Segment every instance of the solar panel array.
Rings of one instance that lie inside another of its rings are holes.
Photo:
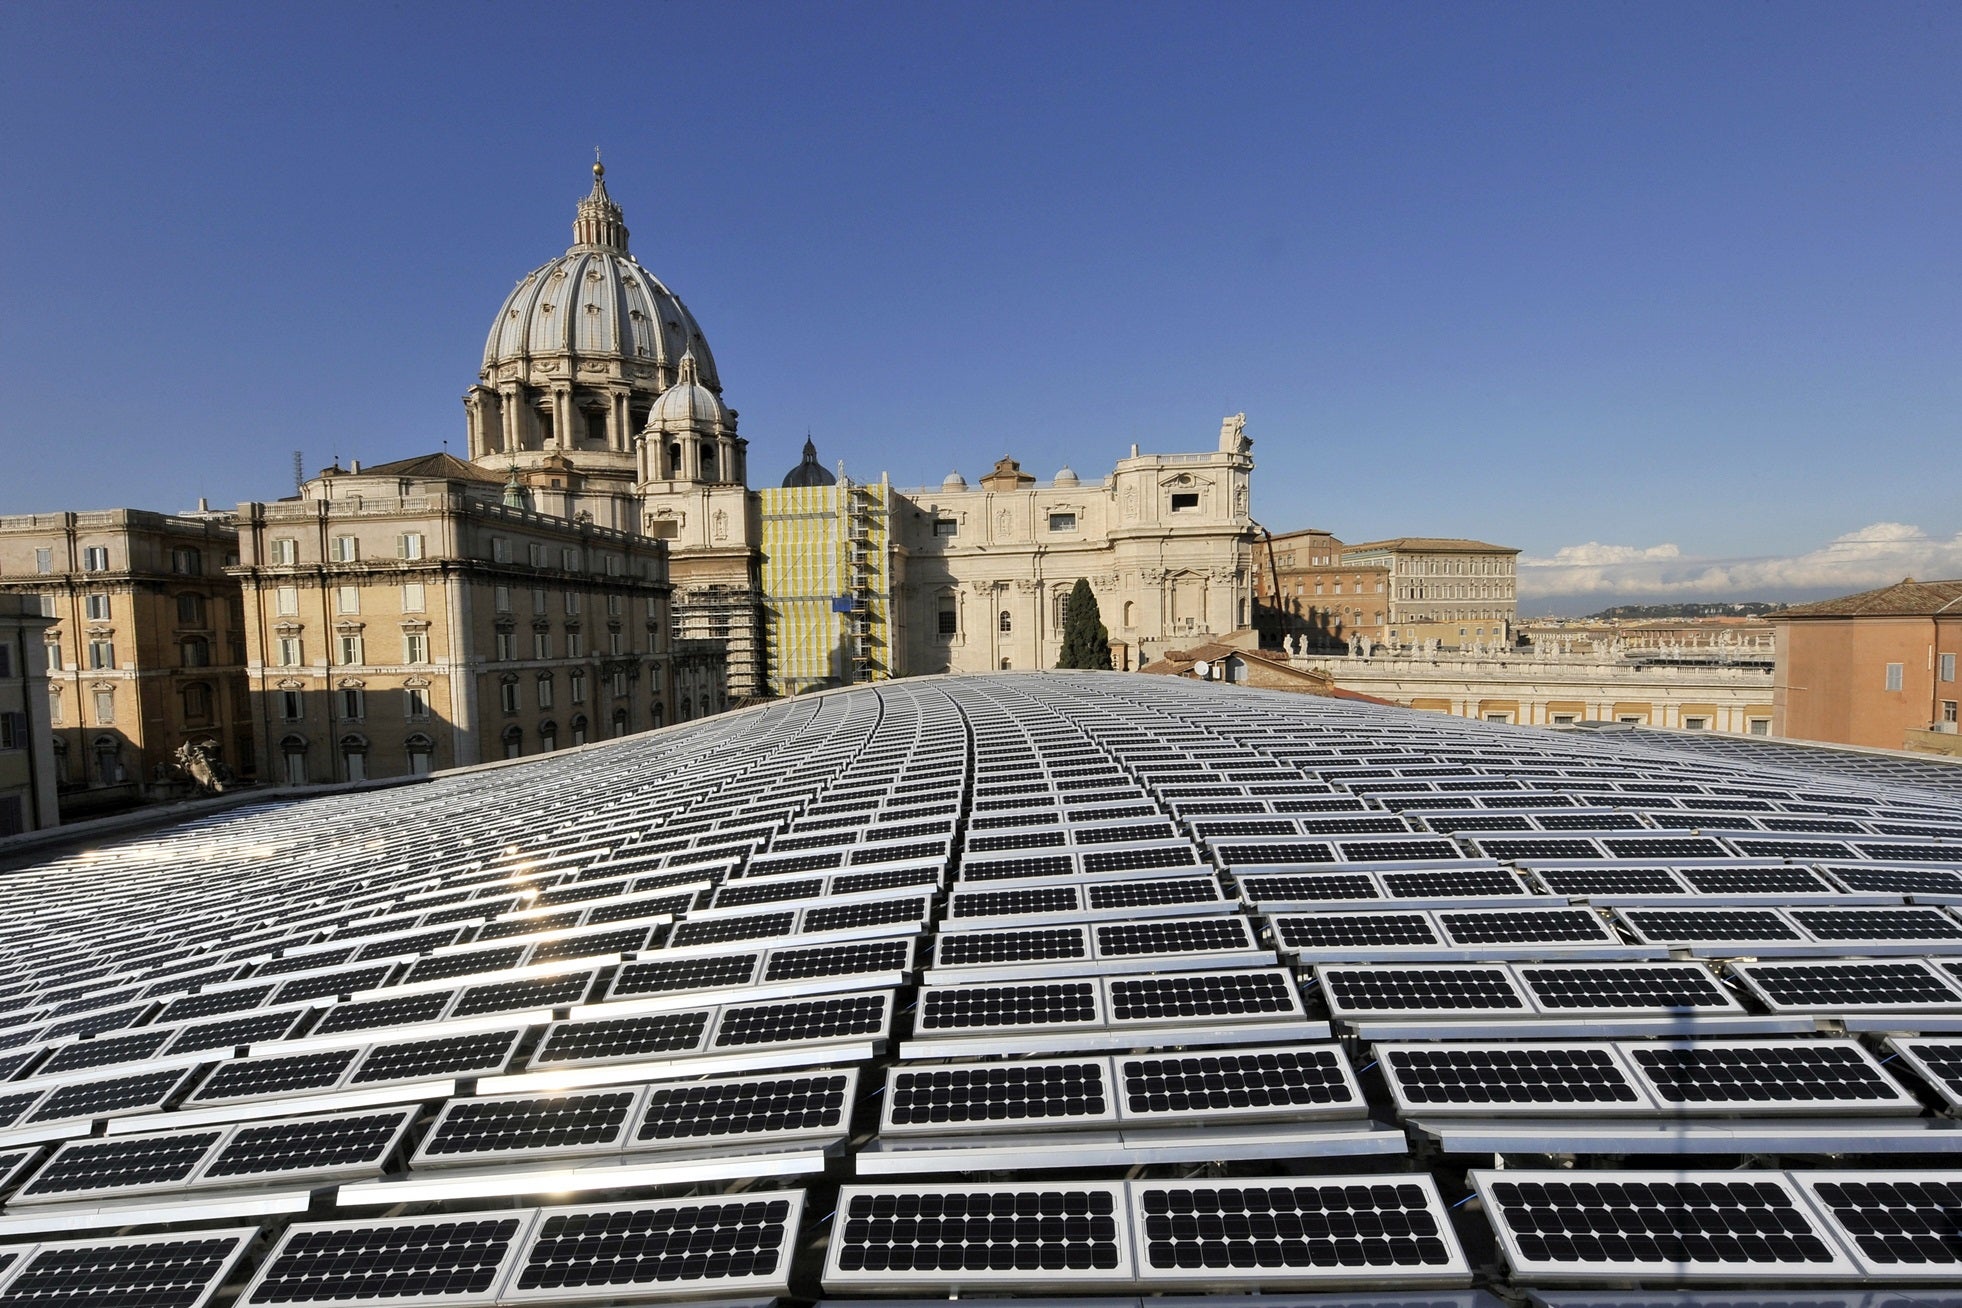
[[[1023,675],[902,682],[802,698],[533,761],[290,803],[251,803],[88,847],[13,859],[0,957],[0,1303],[195,1308],[208,1304],[595,1304],[1021,1295],[1135,1306],[1144,1295],[1320,1295],[1320,1304],[1661,1303],[1682,1289],[1740,1307],[1897,1286],[1936,1304],[1962,1279],[1962,812],[1940,767],[1784,746],[1721,748],[1650,733],[1544,733],[1334,701],[1114,675]]]

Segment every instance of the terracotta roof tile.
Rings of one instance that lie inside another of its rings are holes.
[[[1930,616],[1942,612],[1962,614],[1962,579],[1920,582],[1910,577],[1889,586],[1794,607],[1769,615],[1773,621],[1788,618],[1876,616]]]

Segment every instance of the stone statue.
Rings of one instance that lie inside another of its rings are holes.
[[[208,795],[220,794],[227,790],[235,779],[233,772],[218,755],[216,741],[208,740],[185,743],[177,749],[172,759],[175,769],[191,782],[200,793]]]

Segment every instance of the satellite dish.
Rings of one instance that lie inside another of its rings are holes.
[[[1193,668],[1195,675],[1200,679],[1210,679],[1211,671],[1211,664],[1207,661],[1201,660],[1194,663]]]

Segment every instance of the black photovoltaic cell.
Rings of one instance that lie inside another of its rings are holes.
[[[1336,861],[1334,847],[1324,842],[1238,842],[1215,849],[1222,861],[1231,865],[1281,865],[1327,863]]]
[[[1682,1106],[1737,1105],[1802,1102],[1823,1104],[1838,1101],[1896,1102],[1899,1089],[1853,1047],[1819,1041],[1816,1045],[1770,1044],[1733,1044],[1686,1046],[1630,1045],[1628,1053],[1663,1103]]]
[[[1276,1184],[1247,1181],[1223,1186],[1147,1185],[1137,1186],[1137,1202],[1143,1217],[1140,1265],[1152,1269],[1278,1274],[1290,1270],[1326,1273],[1339,1270],[1359,1275],[1389,1277],[1427,1268],[1442,1269],[1454,1264],[1455,1249],[1424,1187],[1409,1179],[1387,1176],[1336,1183],[1293,1182]]]
[[[155,1055],[174,1033],[167,1030],[145,1030],[135,1034],[80,1042],[63,1047],[42,1067],[37,1075],[44,1075],[142,1059]]]
[[[186,1181],[223,1131],[212,1129],[157,1137],[82,1141],[66,1143],[22,1189],[25,1196],[72,1195],[98,1191],[158,1185]]]
[[[1098,851],[1086,851],[1082,856],[1083,870],[1088,873],[1194,866],[1199,863],[1196,850],[1186,845],[1164,846]]]
[[[1549,1108],[1640,1104],[1642,1098],[1607,1049],[1580,1047],[1570,1049],[1516,1048],[1505,1046],[1465,1047],[1442,1044],[1382,1051],[1383,1066],[1412,1106],[1533,1105]]]
[[[393,964],[379,964],[368,967],[297,978],[280,986],[270,1002],[281,1005],[297,1003],[330,995],[345,994],[382,985],[393,970]]]
[[[748,880],[726,884],[716,891],[714,901],[716,908],[754,905],[818,897],[825,886],[822,878],[781,878],[774,879]]]
[[[1794,908],[1791,915],[1812,935],[1828,940],[1921,941],[1962,939],[1962,926],[1955,919],[1932,907],[1906,907],[1902,908]]]
[[[1380,898],[1378,888],[1365,873],[1332,873],[1313,875],[1242,875],[1237,879],[1238,887],[1244,897],[1255,903],[1272,903],[1323,900],[1364,900]]]
[[[841,1214],[833,1256],[841,1272],[986,1273],[1091,1272],[1116,1270],[1121,1262],[1115,1195],[1103,1190],[1072,1190],[1067,1182],[1038,1188],[967,1191],[951,1189],[927,1193],[847,1192],[841,1196]]]
[[[1062,855],[968,862],[962,869],[962,882],[1023,879],[1068,875],[1076,869],[1070,856]]]
[[[190,1073],[185,1069],[172,1069],[63,1086],[50,1092],[29,1117],[29,1122],[44,1122],[102,1115],[135,1108],[152,1106],[163,1102]]]
[[[601,932],[590,932],[540,942],[533,947],[527,961],[532,965],[619,953],[632,953],[646,948],[657,927],[640,926],[622,928]]]
[[[902,938],[840,944],[787,948],[770,952],[762,980],[769,982],[906,970],[910,966],[913,944],[912,939]]]
[[[1831,875],[1849,890],[1898,894],[1962,894],[1962,877],[1953,872],[1928,869],[1909,869],[1889,868],[1865,869],[1836,865],[1831,870]]]
[[[192,1097],[195,1103],[293,1093],[304,1090],[325,1089],[336,1085],[361,1052],[357,1047],[286,1055],[261,1057],[220,1064]]]
[[[835,1039],[883,1033],[889,996],[884,992],[737,1006],[725,1010],[714,1037],[715,1048]]]
[[[257,1007],[273,992],[274,985],[268,984],[213,992],[181,998],[168,1004],[154,1019],[155,1025],[167,1025]]]
[[[1422,914],[1414,913],[1334,913],[1276,917],[1272,921],[1278,939],[1285,948],[1305,950],[1345,947],[1433,945],[1441,943],[1430,923]]]
[[[537,934],[576,927],[583,918],[583,910],[574,910],[559,913],[489,922],[478,932],[477,940],[482,942],[516,936]]]
[[[1929,1004],[1962,1006],[1962,996],[1925,967],[1911,962],[1856,962],[1836,961],[1824,963],[1760,964],[1752,967],[1748,975],[1773,1002],[1790,1007],[1813,1007]]]
[[[1616,939],[1593,912],[1583,908],[1547,909],[1538,910],[1467,912],[1441,912],[1438,917],[1455,942],[1488,944],[1499,943],[1612,942]]]
[[[1628,1008],[1633,1007],[1675,1009],[1730,1006],[1727,994],[1706,969],[1695,964],[1657,964],[1646,966],[1593,965],[1568,967],[1522,966],[1519,971],[1522,980],[1542,1007],[1553,1009]]]
[[[1470,968],[1424,967],[1321,969],[1321,984],[1345,1009],[1370,1012],[1461,1009],[1526,1011],[1527,1006],[1502,972]]]
[[[600,1287],[616,1293],[639,1287],[657,1287],[667,1293],[728,1281],[779,1275],[793,1206],[788,1198],[761,1196],[659,1202],[636,1207],[546,1214],[514,1278],[517,1290],[542,1293]]]
[[[1090,885],[1085,888],[1089,906],[1094,909],[1143,908],[1161,905],[1210,902],[1220,899],[1217,882],[1208,877],[1183,877],[1174,879],[1129,881]]]
[[[1235,917],[1220,918],[1182,918],[1098,925],[1093,929],[1097,951],[1103,957],[1141,956],[1173,953],[1229,951],[1251,949],[1253,944],[1244,919]]]
[[[684,1051],[697,1047],[706,1031],[709,1013],[699,1010],[624,1018],[566,1022],[549,1029],[544,1044],[533,1060],[537,1064],[600,1060],[648,1054]]]
[[[433,1217],[416,1220],[326,1227],[294,1227],[270,1257],[259,1281],[240,1303],[248,1305],[405,1300],[447,1294],[485,1294],[493,1287],[501,1266],[523,1223],[518,1216]]]
[[[1698,836],[1605,836],[1600,842],[1614,857],[1634,859],[1714,859],[1728,857],[1730,852],[1715,840]]]
[[[590,989],[596,973],[592,971],[578,971],[563,974],[488,984],[465,989],[450,1015],[454,1017],[536,1008],[557,1008],[579,1003]]]
[[[566,1150],[609,1145],[620,1137],[637,1094],[632,1090],[604,1090],[508,1099],[456,1099],[422,1145],[421,1154],[430,1158],[467,1160],[473,1155],[522,1150]]]
[[[435,955],[418,960],[404,979],[405,983],[420,983],[480,973],[508,970],[522,962],[528,946],[512,945],[489,949],[480,949],[444,955]]]
[[[1765,1179],[1725,1176],[1675,1180],[1618,1180],[1611,1173],[1598,1179],[1494,1181],[1489,1185],[1495,1219],[1511,1232],[1523,1257],[1531,1264],[1554,1264],[1572,1268],[1643,1264],[1707,1271],[1722,1269],[1742,1278],[1809,1266],[1825,1268],[1836,1262],[1833,1248],[1817,1233],[1805,1212],[1782,1186]]]
[[[706,1082],[653,1088],[633,1138],[636,1143],[687,1143],[751,1134],[827,1130],[846,1126],[851,1106],[846,1099],[848,1076],[830,1071],[757,1080]]]
[[[229,1266],[243,1245],[235,1231],[162,1238],[124,1237],[52,1244],[39,1248],[6,1284],[3,1301],[11,1308],[59,1308],[85,1304],[89,1308],[194,1308],[205,1301],[207,1289]]]
[[[1514,875],[1499,868],[1459,868],[1413,871],[1385,871],[1378,874],[1389,894],[1397,898],[1414,898],[1460,896],[1507,896],[1524,894],[1523,888]]]
[[[1224,971],[1205,974],[1114,979],[1110,984],[1111,1020],[1116,1021],[1179,1021],[1203,1018],[1289,1014],[1299,1010],[1288,974],[1277,971],[1247,972]]]
[[[1204,1053],[1119,1059],[1117,1066],[1120,1098],[1126,1113],[1135,1116],[1296,1109],[1356,1102],[1335,1049],[1318,1049]]]
[[[889,1119],[895,1126],[958,1126],[974,1124],[997,1126],[1108,1117],[1110,1105],[1103,1064],[1095,1061],[1048,1064],[1003,1063],[911,1069],[902,1066],[891,1071]]]
[[[931,867],[906,867],[879,871],[842,874],[832,878],[830,893],[840,895],[860,893],[936,883],[939,876],[939,870]]]
[[[365,1056],[348,1081],[350,1085],[379,1083],[428,1077],[494,1073],[502,1071],[519,1033],[511,1031],[488,1031],[377,1045]]]
[[[707,957],[653,958],[623,964],[609,992],[611,998],[670,993],[747,984],[753,979],[760,954],[754,952]]]
[[[966,986],[924,989],[921,993],[916,1025],[921,1032],[947,1032],[965,1029],[1091,1023],[1099,1019],[1096,983],[1082,979],[997,986]]]
[[[273,959],[258,968],[253,975],[261,978],[330,967],[353,960],[359,947],[350,945],[341,948],[321,950]],[[392,942],[380,942],[367,948],[386,950]]]
[[[12,1126],[45,1092],[39,1088],[33,1090],[0,1096],[0,1126]]]
[[[1081,931],[1074,928],[1027,928],[1021,929],[942,933],[937,937],[936,963],[947,967],[1034,961],[1064,961],[1089,957],[1089,947]]]
[[[1679,874],[1695,891],[1713,895],[1740,894],[1815,894],[1831,890],[1830,886],[1808,870],[1800,867],[1778,868],[1692,868],[1679,868]]]
[[[202,1174],[207,1179],[238,1179],[279,1176],[286,1173],[358,1166],[380,1167],[413,1109],[397,1109],[324,1118],[241,1126]]]
[[[385,1028],[434,1021],[442,1016],[455,997],[456,991],[433,991],[338,1005],[330,1009],[312,1034],[327,1034]]]
[[[788,934],[795,924],[795,911],[784,911],[731,918],[682,922],[675,927],[670,943],[677,947],[766,938]]]
[[[1835,1222],[1869,1263],[1891,1270],[1919,1271],[1952,1279],[1962,1267],[1962,1175],[1949,1173],[1934,1175],[1908,1175],[1896,1179],[1816,1177],[1811,1188]]]
[[[592,926],[682,914],[694,907],[696,896],[690,892],[677,895],[640,898],[595,906],[588,911],[585,925]],[[539,961],[535,953],[533,961]]]
[[[1661,909],[1651,908],[1623,910],[1621,916],[1650,940],[1669,942],[1734,941],[1799,941],[1805,937],[1771,909],[1727,908],[1704,908]]]
[[[1551,893],[1578,896],[1631,895],[1681,895],[1685,886],[1666,869],[1595,867],[1574,869],[1535,868],[1534,873]]]
[[[924,919],[928,912],[928,901],[921,897],[877,900],[806,909],[802,925],[802,931],[813,933],[912,922]]]
[[[1053,912],[1070,912],[1079,906],[1075,887],[1059,886],[1014,890],[960,892],[952,899],[950,916],[957,918],[1032,915]]]

